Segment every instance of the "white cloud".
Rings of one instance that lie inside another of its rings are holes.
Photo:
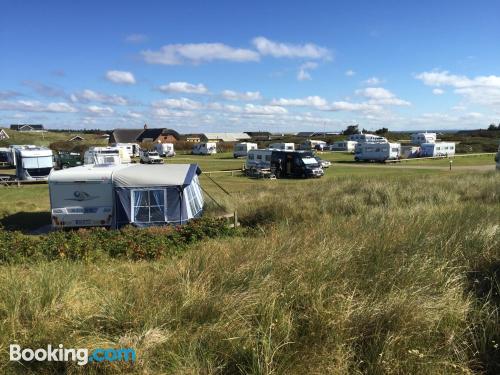
[[[462,75],[457,75],[451,74],[447,71],[433,71],[417,74],[415,78],[422,81],[426,86],[441,87],[453,87],[455,93],[462,96],[471,103],[474,103],[489,106],[498,107],[500,104],[500,76],[491,75],[487,76],[479,76],[472,78]]]
[[[164,117],[168,118],[172,117],[181,118],[186,117],[190,117],[194,116],[194,113],[190,111],[176,111],[165,108],[154,108],[153,111],[153,115],[160,117]]]
[[[363,84],[373,86],[378,85],[382,83],[383,83],[383,81],[377,77],[374,76],[367,79],[368,80],[363,81]]]
[[[368,103],[355,103],[344,101],[338,101],[333,103],[329,108],[330,111],[335,111],[368,112],[378,112],[383,109],[380,105],[376,104]]]
[[[292,44],[275,42],[264,37],[256,37],[252,42],[261,55],[267,55],[279,58],[297,58],[320,59],[331,59],[332,55],[331,51],[325,47],[321,47],[311,43],[301,44]]]
[[[243,112],[247,114],[262,115],[283,114],[284,114],[288,112],[285,108],[279,106],[263,105],[246,104],[243,110]]]
[[[65,113],[71,113],[79,111],[76,108],[65,102],[54,102],[46,104],[42,103],[38,101],[24,100],[19,100],[15,102],[7,101],[0,101],[0,110],[12,110],[24,112],[42,112]]]
[[[364,97],[368,99],[370,104],[381,104],[386,105],[405,106],[409,106],[410,104],[409,102],[398,98],[391,92],[389,90],[379,87],[371,87],[363,89],[356,90],[356,94]]]
[[[208,94],[208,89],[202,84],[192,84],[185,82],[171,82],[167,84],[160,86],[158,90],[165,92],[185,93],[188,94]]]
[[[127,105],[128,101],[125,97],[117,95],[110,95],[102,93],[97,92],[92,90],[86,89],[81,92],[73,94],[70,97],[73,102],[82,102],[86,103],[91,102],[97,102],[102,104],[113,105]]]
[[[318,67],[318,63],[309,61],[301,65],[298,72],[297,77],[299,81],[307,80],[311,80],[311,76],[309,72],[309,70],[313,70],[317,68]]]
[[[90,105],[92,106],[88,106],[87,109],[91,114],[100,115],[109,115],[114,113],[114,110],[110,107],[102,107],[94,105]]]
[[[154,107],[164,107],[169,109],[188,110],[196,110],[202,108],[202,104],[196,101],[186,98],[180,98],[178,99],[171,98],[167,99],[156,101],[152,103]]]
[[[328,102],[324,98],[317,96],[309,96],[304,98],[292,99],[286,98],[274,99],[271,101],[271,105],[286,106],[301,106],[322,107],[327,106]]]
[[[142,43],[147,41],[148,39],[148,37],[146,35],[142,34],[129,34],[125,39],[126,42],[131,43]]]
[[[126,71],[122,71],[113,70],[106,72],[106,77],[109,81],[120,84],[135,84],[136,82],[134,75],[130,72]]]
[[[432,90],[432,93],[435,95],[442,95],[446,92],[444,90],[437,88],[436,88]]]
[[[146,50],[141,53],[146,62],[152,64],[177,65],[189,62],[197,64],[217,60],[239,62],[258,61],[260,57],[258,53],[252,50],[231,47],[221,43],[201,43],[193,44],[171,44],[163,46],[158,51]]]
[[[130,111],[128,111],[127,114],[128,117],[136,119],[139,118],[143,117],[142,116],[141,114],[136,112]]]
[[[355,71],[351,70],[347,70],[345,73],[346,76],[351,77],[355,75],[356,74]]]
[[[261,100],[262,98],[261,93],[257,91],[253,92],[252,91],[242,92],[238,92],[230,90],[226,90],[222,91],[221,96],[225,99],[229,100],[242,101],[250,101]]]

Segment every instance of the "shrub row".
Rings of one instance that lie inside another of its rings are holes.
[[[210,218],[201,218],[180,226],[171,226],[144,228],[126,227],[120,230],[108,230],[101,228],[82,229],[75,231],[57,231],[41,237],[28,236],[16,231],[8,231],[0,229],[0,264],[27,262],[33,262],[41,260],[69,259],[74,260],[94,260],[106,255],[113,258],[122,258],[134,260],[151,260],[166,256],[171,256],[182,250],[188,245],[203,239],[232,235],[234,231],[224,219]]]

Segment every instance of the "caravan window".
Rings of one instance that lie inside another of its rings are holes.
[[[253,154],[249,154],[248,157],[249,160],[254,160],[254,155]]]
[[[149,190],[132,190],[132,222],[141,223],[145,223],[162,222],[166,221],[166,190],[160,189]]]

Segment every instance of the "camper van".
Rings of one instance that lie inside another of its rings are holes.
[[[175,150],[174,152],[174,147],[173,143],[157,143],[155,147],[156,150],[160,156],[165,157],[172,157],[176,155]]]
[[[327,144],[327,142],[319,140],[307,140],[301,144],[300,147],[303,150],[316,150],[323,151]]]
[[[54,164],[52,150],[42,147],[26,147],[24,148],[15,148],[15,154],[16,176],[18,180],[47,180],[49,174],[53,168]]]
[[[277,178],[305,178],[320,177],[324,175],[324,172],[319,162],[310,151],[296,151],[292,152],[273,150],[271,156],[271,168]]]
[[[269,149],[281,150],[292,151],[296,150],[295,149],[295,144],[293,143],[273,143],[268,146]]]
[[[48,179],[51,210],[52,227],[59,228],[84,227],[99,226],[117,228],[130,224],[139,227],[171,224],[182,224],[202,214],[204,202],[198,178],[201,172],[196,164],[154,165],[125,164],[117,165],[105,165],[93,164],[52,172]]]
[[[255,143],[244,142],[240,143],[236,143],[234,146],[233,157],[235,158],[242,157],[246,157],[248,152],[248,151],[257,149],[257,144]]]
[[[271,167],[271,155],[274,150],[266,149],[256,149],[248,151],[245,167],[248,169],[256,168],[257,169],[267,169]]]
[[[455,143],[451,142],[439,142],[437,143],[425,143],[421,144],[421,148],[420,157],[440,157],[451,156],[455,155]]]
[[[372,134],[353,134],[349,136],[349,141],[354,141],[360,143],[388,143],[388,140],[384,137]]]
[[[400,158],[401,145],[398,143],[358,143],[356,147],[354,159],[356,161],[373,161],[384,162],[387,160],[396,160]]]
[[[435,133],[429,133],[426,132],[422,133],[415,133],[411,135],[411,143],[415,145],[420,145],[426,143],[435,143],[437,138],[437,134]]]
[[[130,158],[139,156],[140,146],[136,143],[115,143],[110,146],[123,149],[127,152]]]
[[[217,154],[216,143],[213,142],[210,142],[206,143],[199,143],[194,145],[192,149],[192,154],[195,155],[206,155]]]
[[[357,142],[355,141],[350,141],[347,140],[343,141],[338,141],[331,144],[329,148],[330,151],[341,151],[354,153]]]
[[[125,152],[121,149],[116,147],[92,147],[84,153],[84,164],[95,164],[99,165],[106,164],[110,164],[115,165],[122,164],[122,156]],[[130,157],[128,157],[129,163],[130,161]]]

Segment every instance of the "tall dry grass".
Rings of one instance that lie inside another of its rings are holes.
[[[205,241],[192,246],[182,257],[151,262],[131,262],[111,260],[104,263],[56,262],[22,266],[5,266],[0,269],[0,372],[11,373],[81,373],[181,373],[324,374],[381,373],[406,374],[498,373],[500,368],[498,343],[500,339],[499,300],[500,246],[500,181],[497,174],[428,177],[424,179],[342,178],[331,181],[303,181],[293,184],[272,184],[262,190],[240,195],[234,205],[248,230],[240,237]],[[13,342],[32,348],[61,343],[67,347],[130,346],[137,350],[137,361],[134,365],[118,363],[79,367],[73,364],[15,364],[6,361],[8,344]]]

